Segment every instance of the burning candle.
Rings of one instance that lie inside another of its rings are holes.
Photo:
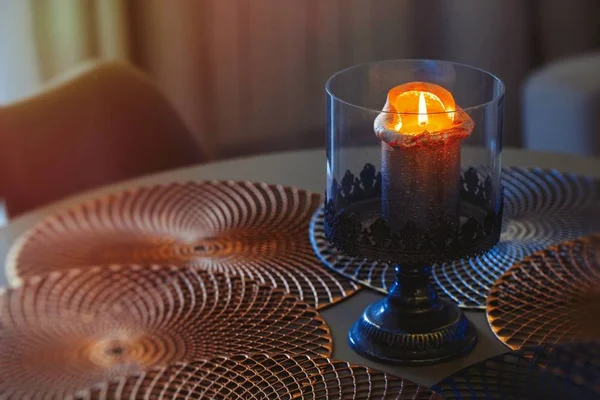
[[[374,123],[375,133],[382,143],[382,216],[392,230],[399,231],[408,226],[413,225],[424,231],[444,229],[450,232],[457,232],[460,219],[460,163],[461,141],[470,135],[474,125],[472,119],[456,105],[452,94],[442,87],[434,84],[419,82],[411,82],[392,88],[388,93],[386,104]]]

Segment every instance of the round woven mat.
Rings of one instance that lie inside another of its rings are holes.
[[[21,287],[6,290],[0,298],[0,398],[25,398],[33,393],[44,393],[60,398],[74,390],[127,373],[135,373],[172,362],[211,358],[216,356],[257,352],[303,354],[328,357],[332,351],[332,340],[329,328],[316,310],[295,297],[268,285],[188,267],[140,266],[94,267],[58,272],[24,281]]]
[[[591,400],[600,398],[600,343],[581,343],[557,346],[525,348],[492,358],[466,368],[443,380],[432,388],[449,400],[564,400],[568,399]]]
[[[170,399],[174,400],[193,399],[318,399],[336,400],[365,399],[433,400],[439,398],[433,392],[401,378],[345,362],[317,357],[255,354],[216,358],[209,361],[197,361],[173,364],[166,367],[151,370],[143,374],[124,377],[103,383],[92,389],[80,392],[79,399]]]
[[[510,268],[494,285],[490,292],[487,305],[488,320],[493,331],[499,339],[514,350],[524,346],[549,344],[565,342],[581,339],[600,338],[600,236],[595,235],[561,243],[536,253]]]
[[[538,169],[527,169],[514,167],[502,169],[502,184],[504,188],[504,219],[500,242],[489,251],[479,256],[433,266],[432,278],[440,294],[451,299],[464,308],[485,310],[486,298],[492,285],[511,265],[529,255],[548,246],[600,230],[600,217],[594,211],[600,204],[600,190],[596,181],[587,177]],[[325,234],[322,210],[318,210],[311,221],[310,238],[316,253],[325,265],[360,284],[385,293],[395,280],[395,274],[392,266],[363,259],[348,257],[338,252],[328,241]]]
[[[23,236],[12,248],[6,262],[7,276],[13,285],[21,279],[52,271],[79,266],[133,263],[145,264],[150,263],[184,265],[213,271],[226,272],[282,288],[317,308],[325,307],[353,294],[358,288],[356,284],[323,268],[314,253],[307,235],[310,218],[322,200],[321,196],[305,191],[276,185],[242,182],[189,182],[138,188],[83,203],[44,220]]]

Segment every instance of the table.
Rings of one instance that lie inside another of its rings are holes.
[[[36,221],[70,204],[134,186],[155,184],[173,181],[198,180],[244,180],[283,184],[321,193],[325,187],[325,152],[321,149],[264,155],[197,166],[162,173],[113,185],[76,196],[29,213],[13,220],[6,226],[0,230],[0,259],[4,260],[9,247],[18,236],[34,225]],[[431,367],[401,367],[379,364],[366,359],[353,352],[347,343],[347,332],[351,325],[361,314],[367,305],[381,298],[380,294],[364,289],[355,295],[321,312],[331,329],[334,341],[334,350],[333,357],[368,366],[395,374],[425,385],[432,385],[443,378],[464,367],[484,359],[507,351],[506,347],[495,338],[488,325],[484,312],[467,312],[467,316],[473,321],[479,331],[479,341],[473,352],[464,358]],[[571,172],[588,175],[600,178],[600,160],[573,156],[510,149],[503,152],[503,166],[512,166],[553,168],[563,172]],[[3,268],[0,277],[0,285],[6,286],[6,278]]]

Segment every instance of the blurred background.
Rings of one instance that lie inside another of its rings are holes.
[[[490,71],[500,76],[507,85],[504,146],[533,146],[524,135],[522,91],[532,72],[557,61],[592,52],[600,46],[600,0],[331,0],[0,0],[0,106],[34,95],[46,84],[87,60],[108,59],[126,60],[150,75],[181,116],[206,160],[324,145],[324,82],[336,71],[355,64],[375,60],[403,58],[434,58],[467,63]]]

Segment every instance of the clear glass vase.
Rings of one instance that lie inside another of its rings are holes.
[[[386,299],[369,307],[349,332],[351,345],[361,354],[382,361],[404,364],[428,363],[446,360],[469,351],[477,341],[475,329],[455,304],[437,297],[428,280],[432,264],[473,256],[488,250],[499,241],[502,219],[501,152],[504,87],[499,78],[479,69],[450,62],[426,60],[396,60],[357,65],[335,74],[327,83],[327,182],[324,221],[327,238],[342,254],[395,265],[397,278]]]

